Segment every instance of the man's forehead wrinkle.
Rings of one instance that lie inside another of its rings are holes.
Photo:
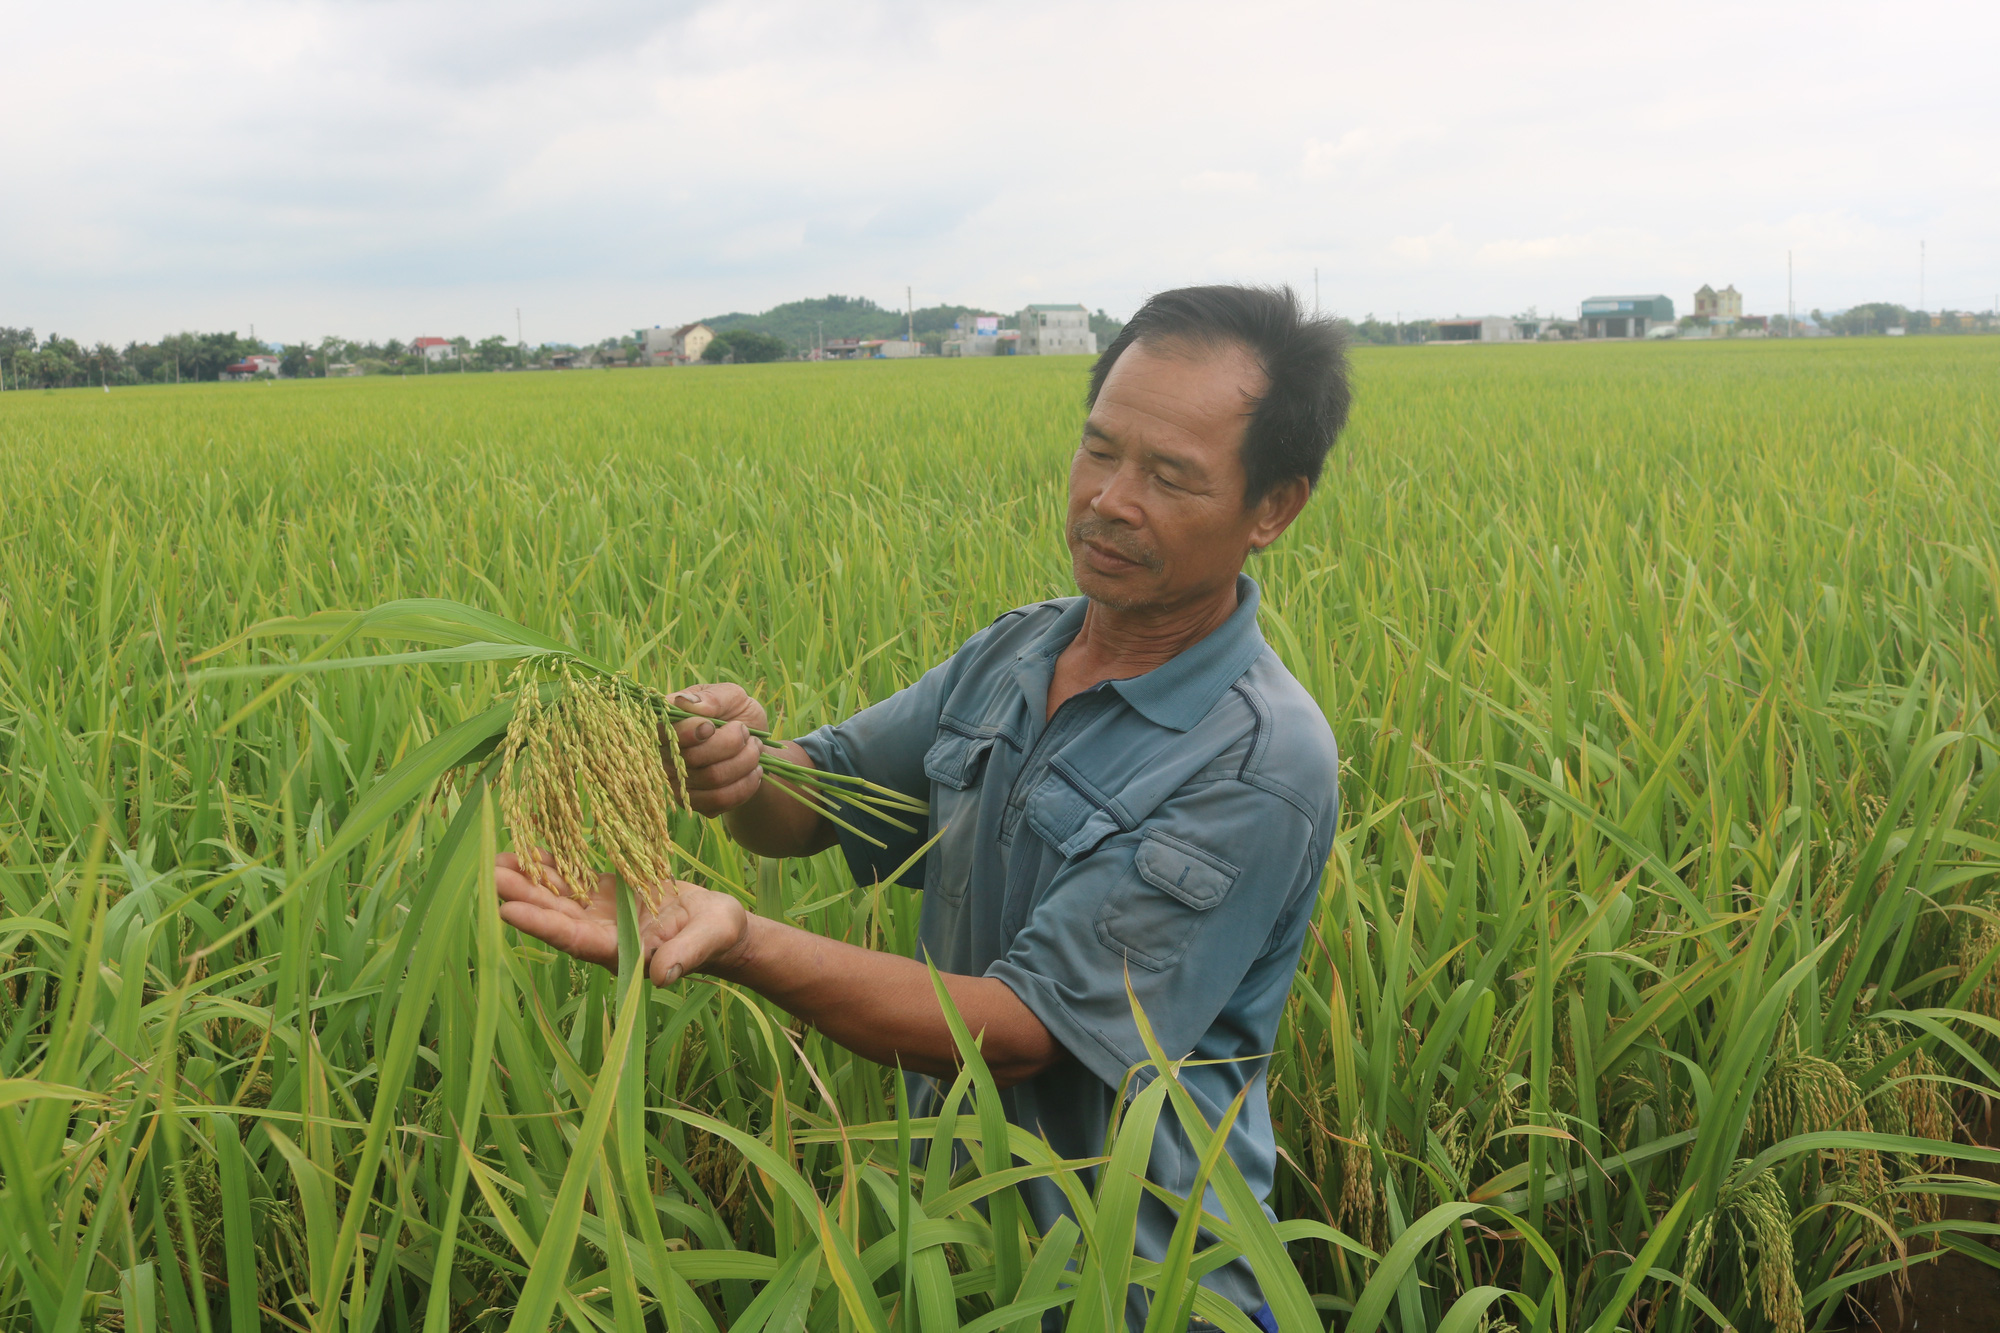
[[[1158,359],[1196,364],[1209,360],[1234,360],[1250,374],[1240,391],[1245,407],[1245,415],[1254,413],[1269,386],[1269,374],[1263,362],[1251,347],[1227,337],[1206,338],[1190,335],[1177,335],[1163,339],[1134,341],[1133,349],[1142,349]]]
[[[1200,433],[1188,427],[1140,408],[1126,407],[1100,399],[1100,406],[1110,409],[1107,420],[1100,421],[1094,411],[1086,424],[1086,433],[1107,442],[1137,449],[1142,456],[1184,468],[1193,466],[1189,460],[1199,452]]]
[[[1108,408],[1120,436],[1136,430],[1148,434],[1155,433],[1147,427],[1161,428],[1176,437],[1198,442],[1215,423],[1218,404],[1203,401],[1200,395],[1175,388],[1155,388],[1149,386],[1138,394],[1144,401],[1134,402],[1127,396],[1134,394],[1131,386],[1120,385],[1117,392],[1100,397],[1100,406]],[[1240,420],[1243,414],[1229,413],[1231,419]],[[1100,428],[1099,433],[1111,438],[1111,432]]]

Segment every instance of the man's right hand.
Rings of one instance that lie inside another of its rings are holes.
[[[691,686],[672,696],[672,703],[701,717],[682,719],[672,727],[686,769],[689,801],[695,812],[711,817],[723,815],[748,803],[762,787],[762,771],[758,763],[765,746],[751,731],[767,729],[768,721],[764,708],[738,685],[729,682]],[[672,757],[663,753],[662,757],[671,771]]]
[[[698,814],[722,818],[731,837],[747,850],[763,857],[808,856],[835,844],[838,830],[812,804],[800,799],[785,780],[765,781],[760,762],[768,747],[750,732],[769,728],[766,711],[737,684],[722,683],[691,686],[672,697],[675,705],[699,716],[675,723],[673,743],[679,746],[687,774],[687,801]],[[777,752],[790,763],[805,768],[815,767],[812,757],[795,742],[786,741]],[[663,751],[662,758],[671,774],[673,756]]]

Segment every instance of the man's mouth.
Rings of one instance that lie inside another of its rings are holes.
[[[1114,549],[1095,542],[1086,542],[1085,546],[1097,559],[1100,563],[1124,567],[1138,567],[1139,562],[1124,555]]]
[[[1083,549],[1086,559],[1092,566],[1105,573],[1119,573],[1139,569],[1153,569],[1153,563],[1139,554],[1129,553],[1108,542],[1078,533],[1075,539]]]

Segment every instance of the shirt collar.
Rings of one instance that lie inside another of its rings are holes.
[[[1261,593],[1256,582],[1246,574],[1238,574],[1236,588],[1239,605],[1221,626],[1156,669],[1135,677],[1107,682],[1133,709],[1157,725],[1184,733],[1200,722],[1265,649],[1265,643],[1255,621]],[[1040,649],[1051,662],[1081,629],[1089,600],[1074,598],[1040,639]]]

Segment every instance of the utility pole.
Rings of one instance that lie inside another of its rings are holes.
[[[518,306],[516,311],[517,319],[517,347],[522,364],[525,365],[525,342],[521,317],[521,311]]]
[[[1796,319],[1793,280],[1793,252],[1788,248],[1787,257],[1787,338],[1795,336],[1795,327]]]
[[[824,360],[824,344],[823,319],[816,321],[818,336],[818,342],[817,349],[818,355],[816,359]]]
[[[907,338],[910,343],[914,344],[913,297],[911,288],[906,285],[906,309],[908,313]]]

